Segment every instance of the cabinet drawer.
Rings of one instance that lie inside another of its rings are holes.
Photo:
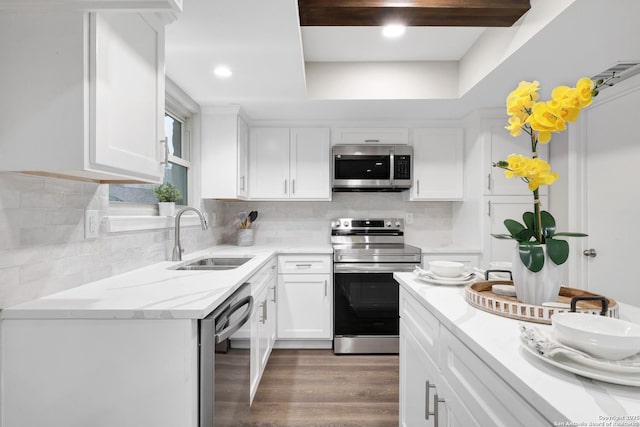
[[[408,144],[409,140],[409,128],[339,128],[334,130],[332,140],[333,144]]]
[[[446,328],[441,325],[440,330],[440,367],[442,375],[474,416],[480,426],[486,425],[508,427],[521,426],[525,427],[540,426],[547,426],[552,424],[520,397],[516,391],[504,381]]]
[[[251,285],[252,294],[255,298],[257,294],[261,292],[263,287],[271,280],[275,280],[276,272],[276,262],[275,258],[269,261],[254,274],[248,281]]]
[[[438,359],[439,321],[401,287],[400,300],[400,318],[405,321],[407,326],[415,336],[420,345],[424,348],[433,361]]]
[[[307,255],[282,255],[278,257],[278,274],[330,274],[332,269],[331,266],[331,256]]]

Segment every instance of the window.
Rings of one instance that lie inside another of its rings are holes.
[[[180,205],[188,205],[188,178],[190,165],[189,140],[189,118],[166,109],[164,120],[165,135],[167,139],[169,156],[165,170],[163,182],[169,182],[179,189],[182,197],[175,204]],[[109,189],[109,199],[112,206],[124,204],[131,204],[144,205],[157,203],[153,190],[154,184],[110,184]]]

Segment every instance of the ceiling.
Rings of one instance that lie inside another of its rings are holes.
[[[594,75],[620,61],[640,59],[640,28],[633,19],[640,15],[640,3],[636,0],[609,0],[605,9],[600,0],[531,0],[531,9],[511,27],[409,27],[404,38],[389,40],[382,37],[378,26],[300,26],[297,0],[185,0],[182,16],[166,28],[166,75],[202,106],[240,105],[251,120],[338,120],[361,121],[380,120],[401,121],[460,118],[477,109],[502,107],[507,93],[523,79],[540,81],[545,91],[558,84],[573,84],[579,77]],[[229,66],[234,74],[226,79],[215,78],[212,69],[221,64]]]

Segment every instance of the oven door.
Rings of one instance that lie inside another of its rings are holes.
[[[336,336],[397,336],[399,332],[399,289],[398,284],[393,278],[393,271],[409,271],[413,269],[413,264],[373,263],[335,263],[334,268],[334,332]]]

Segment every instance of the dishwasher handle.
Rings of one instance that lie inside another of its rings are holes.
[[[215,343],[218,344],[222,342],[228,338],[241,328],[249,319],[251,316],[253,308],[253,296],[248,296],[243,298],[236,303],[229,307],[227,318],[231,317],[232,314],[239,310],[244,306],[248,306],[247,307],[244,313],[238,321],[226,327],[215,334]]]

